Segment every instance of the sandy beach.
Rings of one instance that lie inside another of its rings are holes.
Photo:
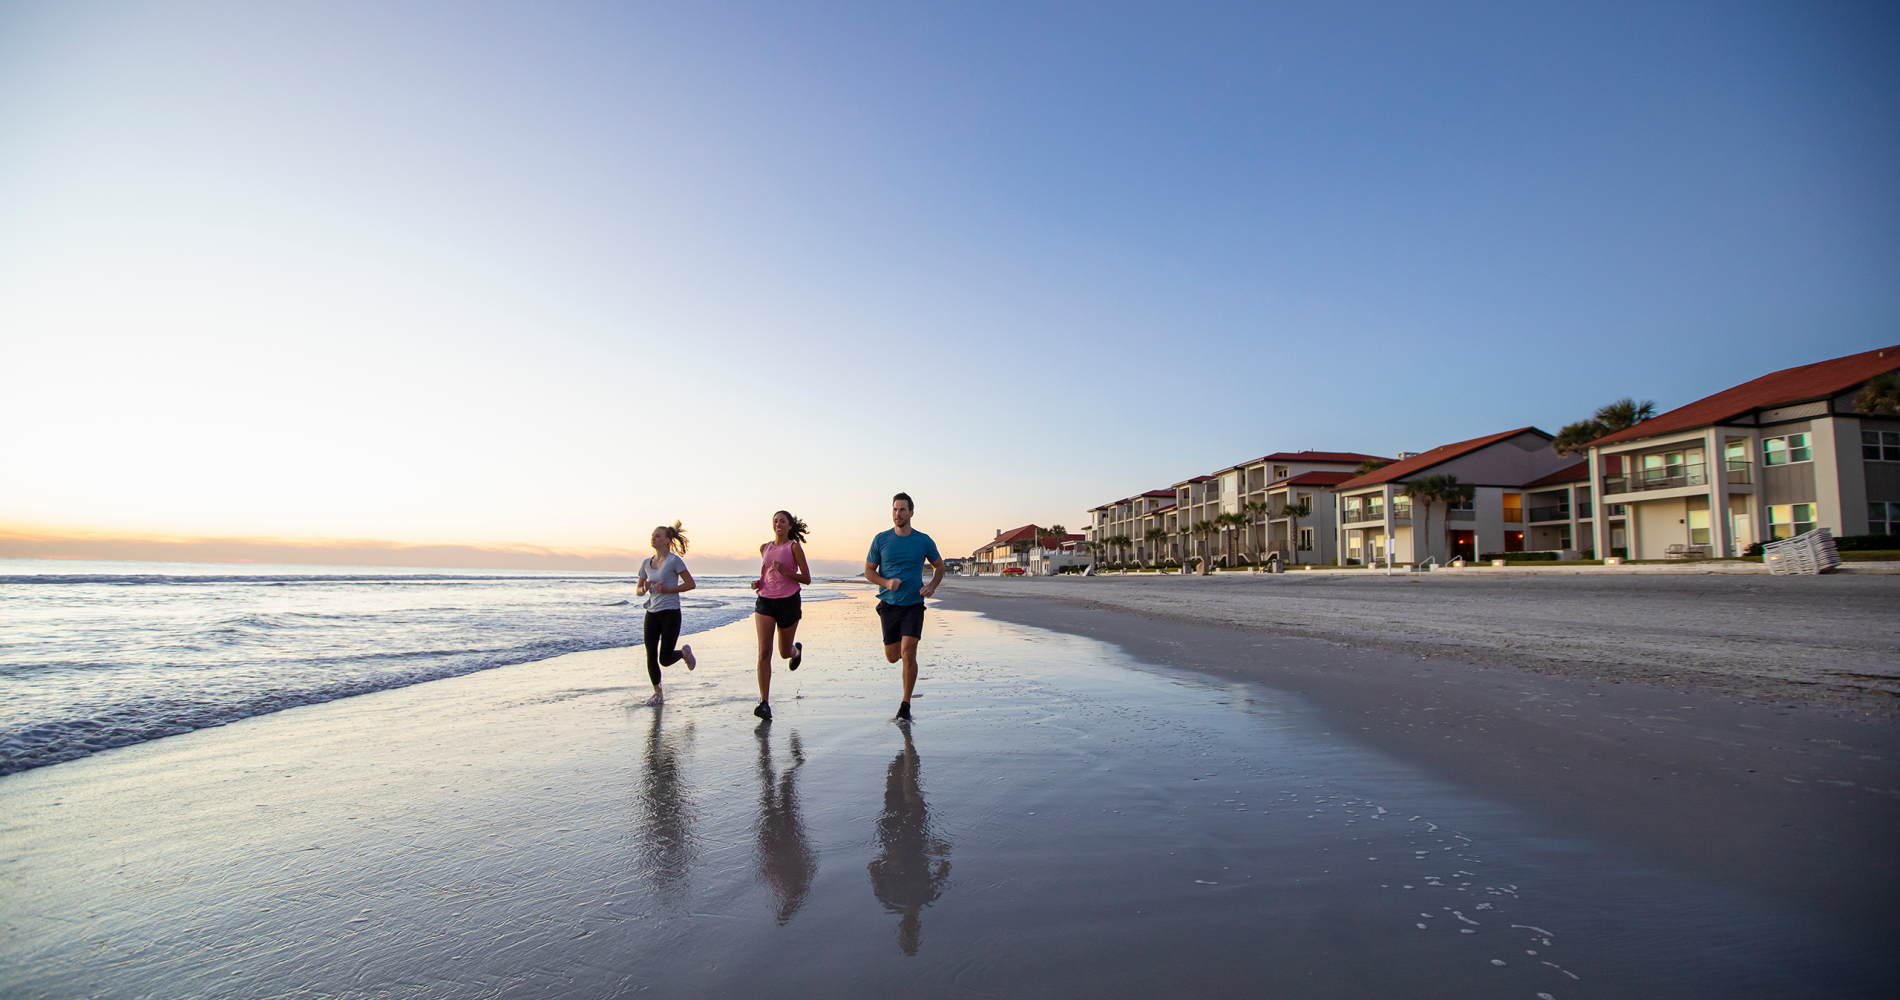
[[[1722,878],[1572,822],[1479,772],[1465,776],[1378,730],[1340,725],[1347,695],[1305,684],[1299,671],[1374,674],[1370,658],[1343,669],[1318,641],[1143,619],[1050,601],[989,598],[959,583],[928,621],[915,724],[892,723],[896,686],[864,597],[808,605],[805,668],[777,680],[774,723],[752,719],[751,628],[744,622],[692,636],[702,667],[668,673],[669,705],[647,710],[637,649],[580,653],[286,711],[2,777],[0,993],[10,997],[733,996],[1391,996],[1542,997],[1887,996],[1895,964],[1859,902],[1817,906],[1770,878]],[[1851,860],[1891,914],[1893,775],[1868,762],[1889,792],[1808,781],[1802,760],[1771,776],[1825,823],[1849,814],[1868,838],[1791,850],[1759,839],[1749,815],[1706,820],[1715,841],[1839,895],[1838,870]],[[1560,795],[1626,819],[1648,808],[1581,771]],[[1244,679],[1228,658],[1238,644],[1289,672]],[[1124,645],[1089,636],[1097,618],[1136,624]],[[1069,615],[1059,629],[1005,620]],[[1399,687],[1382,704],[1426,689]]]
[[[1414,655],[1445,656],[1553,676],[1651,684],[1778,704],[1793,704],[1892,715],[1900,708],[1900,575],[1787,576],[1710,574],[1492,573],[1482,570],[1431,574],[1218,574],[1207,577],[1149,574],[1107,575],[1095,578],[955,579],[952,591],[986,596],[1025,595],[1160,620],[1208,623]]]

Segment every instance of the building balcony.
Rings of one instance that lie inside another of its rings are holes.
[[[1374,521],[1381,522],[1385,521],[1385,507],[1356,508],[1348,508],[1345,512],[1345,521],[1349,523],[1370,522]]]
[[[1529,509],[1529,521],[1533,523],[1547,521],[1570,520],[1570,507],[1565,505],[1534,507]]]
[[[1622,494],[1704,486],[1708,485],[1704,464],[1694,464],[1639,470],[1630,473],[1609,475],[1603,478],[1602,488],[1605,495]]]
[[[1731,459],[1726,461],[1726,482],[1730,484],[1752,484],[1752,463],[1747,460],[1737,460]]]
[[[1476,513],[1475,509],[1449,509],[1446,516],[1448,521],[1475,521],[1476,517]]]

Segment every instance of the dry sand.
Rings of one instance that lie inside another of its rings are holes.
[[[1766,701],[1892,714],[1900,707],[1900,575],[1789,577],[1758,575],[1488,573],[1476,572],[1409,575],[1218,574],[1208,577],[1144,574],[1018,579],[952,579],[949,591],[988,596],[1023,595],[1159,619],[1228,626],[1413,654],[1444,656],[1558,676],[1645,683]]]

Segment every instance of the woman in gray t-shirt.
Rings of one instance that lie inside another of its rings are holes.
[[[656,707],[664,704],[660,668],[684,659],[689,671],[697,666],[690,645],[674,650],[681,631],[680,593],[695,589],[696,583],[679,554],[687,551],[688,543],[681,521],[654,529],[651,538],[654,555],[640,564],[635,594],[646,597],[644,636],[649,677],[654,691],[645,704]]]

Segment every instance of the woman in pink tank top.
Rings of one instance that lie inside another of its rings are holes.
[[[755,716],[768,720],[772,718],[769,697],[775,631],[779,653],[789,660],[789,670],[797,670],[802,660],[802,644],[795,641],[798,622],[802,616],[800,584],[810,584],[812,577],[801,545],[808,533],[807,524],[782,509],[773,515],[774,540],[761,546],[762,565],[760,577],[750,584],[758,594],[753,618],[758,638],[758,682],[761,699],[754,711]]]

